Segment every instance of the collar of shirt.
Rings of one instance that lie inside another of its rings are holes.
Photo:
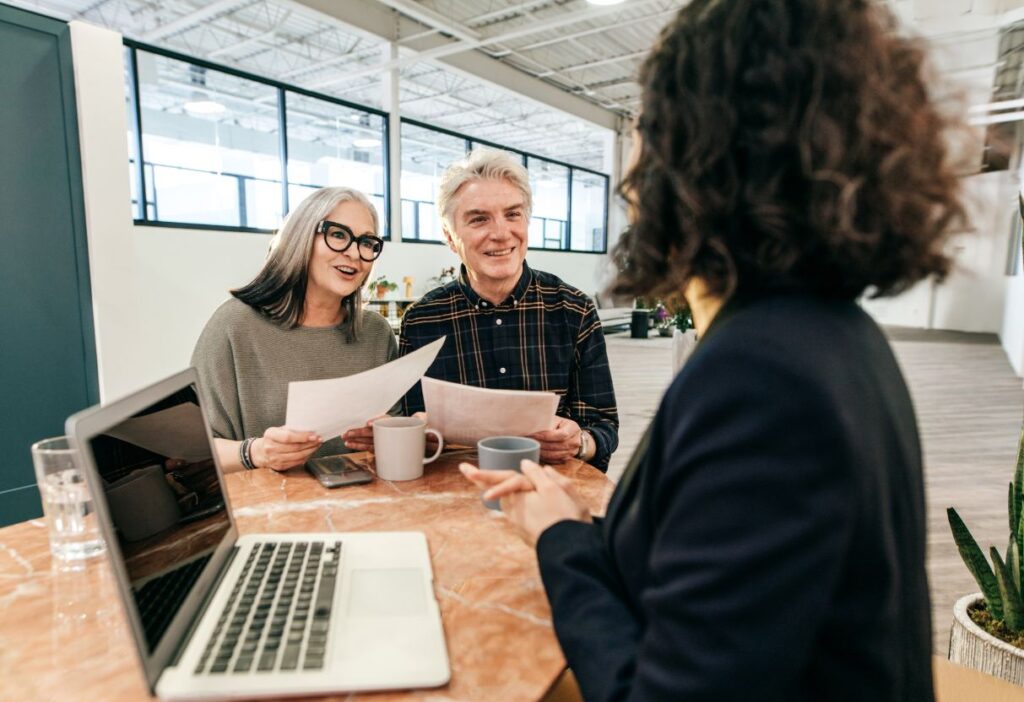
[[[498,305],[492,303],[480,297],[469,283],[467,269],[463,263],[460,267],[460,275],[458,281],[459,288],[474,309],[485,309],[498,308],[506,306],[515,306],[523,300],[533,279],[533,272],[524,260],[522,273],[518,282],[507,298]]]

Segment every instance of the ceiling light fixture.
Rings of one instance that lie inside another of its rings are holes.
[[[358,148],[365,149],[380,146],[381,143],[379,139],[373,138],[358,138],[353,140],[352,145]]]
[[[185,111],[189,114],[195,116],[203,116],[216,115],[225,112],[225,106],[217,101],[206,99],[194,99],[185,102],[183,106]]]

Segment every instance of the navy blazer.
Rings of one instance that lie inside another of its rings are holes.
[[[558,638],[586,700],[773,701],[932,701],[930,608],[925,571],[925,520],[920,443],[911,401],[899,368],[881,331],[856,304],[797,294],[776,294],[752,301],[727,303],[666,393],[644,439],[611,499],[606,517],[592,525],[564,520],[543,532],[536,548]]]

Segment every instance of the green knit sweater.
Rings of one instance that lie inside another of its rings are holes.
[[[366,311],[359,340],[351,343],[345,339],[345,327],[284,329],[242,302],[232,297],[217,309],[202,332],[194,350],[191,362],[198,370],[203,402],[215,436],[235,440],[261,436],[268,427],[284,425],[288,382],[344,377],[376,367],[397,358],[397,342],[388,322],[376,312]],[[318,456],[345,452],[344,443],[338,437],[326,437]]]

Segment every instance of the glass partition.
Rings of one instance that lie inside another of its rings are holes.
[[[276,227],[281,217],[281,172],[277,88],[158,54],[136,51],[138,105],[141,110],[143,173],[149,191],[147,218],[168,222],[266,229]]]
[[[441,173],[451,162],[464,156],[467,152],[467,139],[403,121],[401,128],[401,161],[402,165],[400,185],[402,196],[402,240],[440,242],[444,240],[439,214],[436,209],[437,189]]]
[[[572,173],[572,186],[571,193],[572,210],[570,251],[601,252],[606,251],[606,211],[608,178],[599,174],[573,168]]]
[[[529,246],[535,248],[562,250],[568,248],[569,192],[569,167],[531,156],[526,159],[533,199],[533,205],[529,229]]]
[[[317,188],[328,186],[348,186],[363,192],[375,203],[383,234],[387,235],[385,157],[386,130],[383,116],[330,101],[286,91],[285,108],[286,119],[289,196],[289,207],[293,208],[305,196]]]

